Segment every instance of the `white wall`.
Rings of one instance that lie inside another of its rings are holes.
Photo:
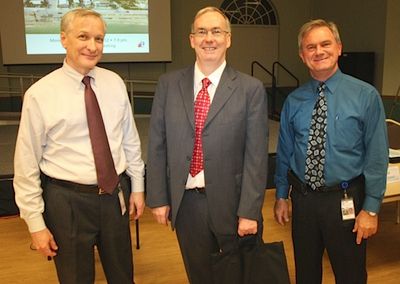
[[[384,54],[385,54],[383,70],[383,83],[382,94],[386,96],[392,96],[396,95],[397,90],[400,85],[400,19],[400,1],[396,0],[388,0],[387,7],[386,27],[385,42],[385,48]]]

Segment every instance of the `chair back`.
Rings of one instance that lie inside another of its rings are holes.
[[[389,148],[394,149],[400,150],[400,122],[390,119],[386,119],[387,129],[388,132]]]

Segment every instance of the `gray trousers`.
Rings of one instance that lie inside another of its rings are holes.
[[[217,229],[213,225],[209,214],[206,193],[199,193],[193,190],[187,190],[184,194],[177,216],[175,227],[178,240],[186,271],[190,284],[209,284],[214,282],[213,278],[212,255],[220,252],[220,250],[227,251],[237,248],[239,242],[239,238],[237,234],[237,227],[232,228],[232,234],[222,235],[217,233]],[[258,233],[258,237],[261,239],[263,227],[261,222],[259,222]]]
[[[117,188],[112,195],[107,194],[99,195],[95,193],[82,192],[53,183],[45,181],[43,185],[44,190],[43,195],[45,203],[45,210],[44,215],[46,224],[53,235],[58,246],[57,255],[54,259],[58,277],[60,283],[94,283],[95,276],[94,247],[97,247],[104,271],[108,282],[117,284],[126,283],[133,283],[133,265],[129,218],[128,211],[122,217]],[[124,195],[126,205],[128,208],[130,189],[129,178],[121,175],[120,182]]]

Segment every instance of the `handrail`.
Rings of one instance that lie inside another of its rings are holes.
[[[5,79],[10,80],[4,84],[0,85],[0,91],[0,95],[8,94],[10,98],[11,97],[20,97],[22,102],[25,91],[34,83],[38,80],[44,76],[11,73],[3,74],[0,73],[0,79]],[[146,85],[155,86],[158,82],[155,80],[145,80],[127,79],[123,79],[124,83],[125,83],[130,100],[133,111],[134,109],[134,98],[139,98],[143,97],[134,95],[135,86],[140,85]],[[150,95],[146,98],[151,98],[155,95]]]
[[[124,81],[126,85],[130,99],[132,111],[134,112],[134,97],[140,98],[143,96],[134,96],[134,85],[136,84],[155,85],[157,84],[157,81],[153,80],[138,80],[124,79]],[[154,95],[152,96],[148,96],[150,99],[150,97],[154,97]]]
[[[270,75],[272,79],[272,83],[273,87],[276,86],[276,80],[274,74],[265,67],[260,63],[257,61],[253,61],[251,64],[251,76],[254,76],[254,65],[257,65],[258,66],[263,70]]]
[[[275,113],[276,100],[275,96],[276,94],[276,79],[275,75],[271,72],[265,67],[262,64],[257,61],[253,61],[251,65],[251,75],[254,76],[254,66],[256,65],[259,67],[271,76],[272,80],[272,89],[271,98],[270,96],[271,101],[269,104],[269,117],[273,118]]]
[[[278,65],[279,65],[279,67],[283,68],[290,76],[296,80],[296,87],[299,87],[300,83],[299,80],[291,71],[278,61],[276,61],[273,63],[272,72],[274,78],[276,77],[275,74],[275,68],[276,70],[275,66]]]

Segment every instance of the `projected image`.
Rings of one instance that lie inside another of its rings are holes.
[[[148,0],[22,0],[24,4],[25,33],[27,54],[31,55],[40,54],[63,54],[65,51],[60,42],[60,25],[61,17],[69,10],[81,7],[92,9],[100,13],[103,17],[107,24],[107,31],[104,43],[104,53],[149,53],[149,29],[148,6]]]

